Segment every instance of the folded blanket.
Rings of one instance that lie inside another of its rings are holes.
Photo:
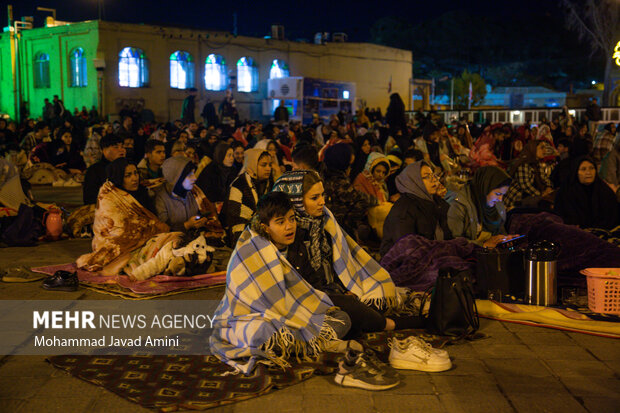
[[[576,226],[564,224],[559,216],[548,213],[540,213],[536,214],[523,214],[515,215],[511,221],[509,232],[515,234],[527,234],[529,242],[548,240],[558,244],[562,248],[558,260],[558,272],[568,274],[574,274],[578,279],[583,281],[585,277],[578,274],[582,269],[592,267],[605,268],[620,267],[620,248],[599,238],[595,235]]]
[[[383,257],[380,265],[389,272],[395,284],[400,287],[408,287],[415,291],[423,291],[434,284],[438,274],[438,270],[443,267],[448,267],[460,270],[465,270],[474,268],[474,263],[466,259],[473,257],[476,246],[464,238],[440,241],[430,240],[422,236],[411,234],[400,239]]]
[[[513,304],[499,303],[494,301],[484,300],[476,300],[477,309],[481,316],[502,321],[507,321],[550,328],[616,338],[620,338],[620,323],[611,321],[602,321],[594,320],[587,316],[576,311],[555,308],[530,305]]]

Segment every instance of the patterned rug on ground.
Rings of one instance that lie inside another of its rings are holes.
[[[162,412],[170,412],[185,409],[202,410],[260,396],[275,390],[297,384],[315,375],[333,374],[337,365],[337,359],[340,355],[333,353],[325,353],[320,363],[314,362],[292,362],[291,367],[284,370],[277,367],[273,368],[260,364],[250,376],[230,374],[233,369],[212,356],[182,356],[178,355],[160,356],[55,356],[47,359],[53,366],[66,371],[73,376],[106,389],[120,396],[147,408],[156,409]],[[361,341],[365,347],[375,350],[380,359],[386,361],[389,352],[388,338],[395,336],[401,339],[415,333],[419,335],[437,347],[443,346],[450,340],[410,330],[409,331],[385,332],[369,334]]]
[[[226,280],[226,272],[222,271],[190,277],[182,277],[159,275],[143,281],[131,281],[127,275],[104,276],[100,274],[76,269],[75,263],[64,264],[44,267],[32,268],[32,271],[51,275],[60,270],[72,272],[76,271],[81,284],[85,287],[105,294],[109,294],[128,299],[145,299],[166,296],[192,290],[210,288],[214,286],[224,285]]]

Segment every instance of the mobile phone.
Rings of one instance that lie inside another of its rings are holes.
[[[198,220],[202,218],[202,217],[198,215],[193,219]]]
[[[514,238],[507,240],[501,242],[497,244],[497,248],[505,249],[509,249],[513,248],[518,244],[526,239],[527,236],[525,234]]]

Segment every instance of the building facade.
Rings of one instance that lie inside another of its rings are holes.
[[[197,115],[205,102],[211,99],[217,107],[228,89],[232,89],[242,119],[264,119],[268,106],[267,86],[268,78],[294,76],[356,83],[355,105],[386,108],[390,93],[399,93],[410,107],[412,63],[412,52],[372,44],[360,43],[337,43],[313,44],[274,39],[237,36],[228,33],[181,28],[96,21],[82,22],[21,31],[19,42],[13,42],[9,33],[0,34],[0,112],[16,117],[20,100],[28,103],[31,116],[41,117],[44,99],[59,95],[68,110],[96,107],[103,114],[115,115],[125,105],[150,109],[158,121],[173,120],[181,116],[182,103],[191,87],[197,88]],[[15,56],[18,62],[14,71],[10,60]]]

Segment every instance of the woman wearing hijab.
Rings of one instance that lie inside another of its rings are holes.
[[[613,149],[604,157],[601,163],[599,174],[600,178],[609,184],[616,186],[620,185],[620,140],[615,142]]]
[[[136,166],[130,163],[124,158],[119,158],[108,165],[106,169],[108,179],[99,190],[98,195],[93,226],[92,252],[81,256],[76,261],[78,268],[84,269],[88,271],[102,271],[107,274],[117,274],[129,259],[131,252],[141,247],[156,234],[167,232],[171,229],[144,205],[149,203],[148,196],[139,186],[139,176]]]
[[[586,155],[577,159],[573,164],[570,181],[559,189],[555,202],[555,212],[561,216],[566,224],[578,225],[582,228],[594,228],[611,229],[617,226],[619,222],[618,209],[618,203],[615,194],[603,180],[598,177],[594,160]]]
[[[457,132],[456,137],[460,143],[463,147],[469,150],[473,147],[473,139],[470,133],[468,125],[466,124],[459,124],[457,127]]]
[[[374,140],[372,133],[368,133],[361,137],[362,138],[357,138],[355,144],[355,159],[353,164],[351,168],[351,179],[354,181],[360,173],[364,170],[368,157],[371,152]]]
[[[609,123],[604,126],[603,132],[597,136],[594,142],[592,152],[593,158],[597,163],[599,167],[602,160],[613,148],[617,132],[615,123]]]
[[[244,158],[245,148],[241,142],[235,140],[230,145],[233,150],[233,156],[234,158],[233,167],[235,171],[235,176],[239,174],[239,173],[243,167],[244,163]]]
[[[160,220],[169,225],[172,231],[187,231],[191,229],[204,227],[212,221],[217,220],[217,216],[215,208],[196,184],[195,174],[196,166],[187,157],[178,156],[166,159],[162,166],[163,176],[166,182],[165,188],[157,192],[155,203],[157,214]]]
[[[385,255],[396,242],[403,237],[410,234],[417,234],[431,240],[440,240],[451,239],[452,235],[448,226],[447,217],[449,206],[447,202],[438,195],[441,185],[439,180],[430,167],[425,161],[418,161],[407,166],[396,178],[396,186],[401,195],[392,208],[385,221],[383,231],[383,238],[380,249],[380,255]]]
[[[502,199],[508,190],[511,180],[510,176],[503,170],[494,166],[486,166],[480,168],[475,172],[472,180],[458,192],[456,198],[449,207],[447,216],[449,229],[454,237],[464,237],[477,244],[489,248],[494,248],[500,242],[511,238],[506,233],[504,226],[506,219],[506,211]]]
[[[349,315],[352,325],[350,332],[351,338],[361,333],[396,329],[415,328],[421,326],[421,320],[415,316],[387,317],[382,314],[390,308],[397,306],[397,293],[390,275],[341,229],[331,212],[325,206],[325,193],[321,179],[316,172],[303,170],[285,173],[275,184],[273,190],[288,194],[295,209],[297,228],[294,241],[285,252],[288,261],[313,288],[326,293],[333,303]]]
[[[282,156],[279,155],[278,145],[276,141],[272,139],[263,139],[256,143],[254,148],[259,149],[266,151],[270,154],[272,163],[272,174],[274,181],[281,175],[283,171],[283,167]]]
[[[388,196],[387,187],[385,181],[390,171],[390,162],[386,156],[377,152],[373,152],[368,155],[366,164],[364,170],[357,177],[354,181],[354,188],[371,196],[376,199],[378,203],[383,203],[388,201]]]
[[[499,142],[503,141],[503,132],[501,123],[486,126],[485,128],[480,136],[476,141],[470,153],[470,157],[475,164],[482,166],[503,166],[503,162],[497,158],[496,150]]]
[[[434,170],[438,170],[442,168],[442,156],[439,142],[441,137],[440,130],[432,122],[428,122],[424,128],[422,137],[415,140],[415,147],[423,153],[426,161]]]
[[[377,205],[376,199],[367,194],[356,189],[352,185],[349,177],[350,167],[353,157],[353,151],[350,145],[345,143],[341,143],[329,147],[325,152],[324,164],[326,168],[325,173],[325,182],[326,202],[327,206],[334,215],[336,219],[346,232],[354,236],[357,234],[357,229],[359,225],[366,222],[366,218],[369,208]]]
[[[68,128],[59,132],[59,138],[50,145],[50,162],[56,167],[73,174],[81,174],[85,169],[85,164],[77,146],[73,141],[72,132]]]
[[[508,207],[523,205],[526,206],[537,206],[541,199],[550,195],[553,190],[553,185],[548,176],[544,170],[542,162],[545,157],[545,150],[548,144],[544,141],[529,141],[524,148],[524,149],[517,159],[512,164],[509,172],[513,179],[509,189],[504,200],[504,204]]]
[[[237,173],[234,167],[234,151],[232,147],[225,142],[221,142],[215,147],[213,161],[203,169],[196,181],[196,185],[201,189],[209,200],[213,203],[225,202],[230,186],[236,177]]]
[[[156,212],[153,200],[148,196],[148,191],[144,186],[140,185],[139,173],[136,166],[125,158],[119,158],[106,166],[107,179],[117,188],[123,190],[137,200],[140,204],[151,212],[156,214]]]
[[[394,134],[396,130],[406,131],[407,124],[405,116],[405,107],[404,103],[402,99],[398,93],[392,93],[390,96],[390,102],[387,109],[386,114],[386,122],[389,126],[391,134]]]
[[[229,246],[234,247],[238,238],[251,218],[255,211],[258,200],[261,196],[269,192],[273,184],[272,165],[271,155],[264,149],[253,148],[245,151],[245,160],[244,167],[241,172],[231,184],[229,193],[223,209],[226,211],[226,224],[229,234]]]

